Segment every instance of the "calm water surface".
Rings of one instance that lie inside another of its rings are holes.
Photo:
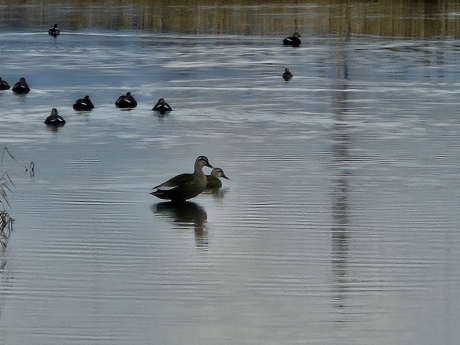
[[[460,336],[460,231],[459,196],[460,131],[459,108],[460,43],[455,40],[406,40],[362,35],[345,39],[329,36],[304,37],[300,49],[283,47],[275,36],[176,35],[103,30],[95,32],[67,32],[55,39],[40,32],[6,32],[0,38],[2,52],[1,77],[11,84],[25,76],[32,90],[27,96],[14,95],[10,90],[0,92],[0,144],[7,147],[19,162],[4,157],[2,165],[17,187],[8,195],[15,228],[0,256],[0,344],[351,344],[454,344]],[[176,174],[191,171],[197,155],[205,155],[230,178],[219,192],[204,193],[179,208],[148,195],[151,188]],[[115,99],[130,90],[140,105],[130,112],[114,108]],[[54,131],[42,123],[54,106],[68,123]],[[91,112],[74,112],[71,104],[88,93],[97,107]],[[161,96],[175,109],[163,117],[150,110]],[[295,76],[287,83],[280,77],[286,66]],[[30,161],[36,163],[34,176],[24,170]]]

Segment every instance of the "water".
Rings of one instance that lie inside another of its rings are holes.
[[[0,344],[296,344],[453,344],[459,337],[460,232],[458,166],[460,161],[458,108],[459,42],[453,39],[425,40],[356,35],[346,38],[329,35],[303,37],[301,48],[282,47],[279,36],[185,34],[93,29],[65,32],[56,39],[35,31],[5,32],[0,38],[2,53],[1,77],[11,84],[25,76],[32,90],[27,96],[14,95],[10,90],[0,92],[0,144],[7,147],[19,162],[3,157],[2,171],[7,171],[16,186],[8,197],[15,228],[1,254],[0,287]],[[152,187],[179,173],[191,172],[197,155],[205,155],[230,178],[219,192],[202,194],[180,207],[174,207],[148,194]],[[130,90],[140,105],[132,111],[115,109],[115,99]],[[68,123],[54,131],[42,123],[54,106]],[[90,112],[74,112],[71,104],[88,93],[97,108]],[[175,109],[163,117],[150,110],[161,96]],[[288,66],[295,77],[286,83],[280,75]],[[34,175],[24,169],[35,162]]]

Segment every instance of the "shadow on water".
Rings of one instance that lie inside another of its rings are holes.
[[[47,130],[51,132],[56,133],[60,130],[60,128],[64,126],[65,125],[46,125]]]
[[[344,46],[348,39],[344,39],[337,47],[337,83],[333,97],[334,107],[334,124],[332,132],[333,145],[332,147],[334,163],[335,186],[334,186],[332,210],[332,262],[333,278],[335,289],[335,307],[343,311],[347,306],[345,302],[348,290],[349,280],[348,254],[349,250],[349,234],[348,229],[349,223],[348,214],[349,210],[348,203],[349,196],[348,177],[350,174],[346,166],[349,156],[350,137],[348,132],[349,128],[346,122],[347,106],[348,59],[346,49]],[[339,321],[347,321],[343,319]]]
[[[204,208],[192,202],[163,202],[152,205],[152,212],[170,219],[174,225],[181,228],[185,227],[189,227],[193,229],[195,234],[196,248],[206,249],[208,245],[208,239],[206,227],[207,218],[207,214]]]
[[[201,193],[206,194],[212,195],[213,198],[220,199],[224,198],[224,197],[228,190],[217,187],[216,188],[212,188],[206,189]]]
[[[165,119],[167,119],[169,116],[168,112],[166,112],[152,111],[154,113],[153,116],[157,118],[159,123],[163,123]]]

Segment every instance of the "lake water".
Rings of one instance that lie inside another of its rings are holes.
[[[48,344],[350,344],[454,344],[460,337],[460,183],[459,179],[460,149],[460,40],[447,35],[434,38],[400,37],[350,32],[347,36],[324,33],[303,34],[300,48],[285,47],[280,42],[293,28],[278,26],[275,33],[217,33],[203,25],[194,30],[145,30],[119,25],[71,22],[56,39],[45,33],[54,20],[30,4],[26,17],[35,24],[14,26],[22,11],[8,13],[0,35],[1,59],[0,76],[12,85],[24,76],[32,91],[23,96],[0,90],[0,147],[7,147],[17,162],[4,155],[1,172],[7,171],[15,186],[8,196],[15,228],[0,251],[0,345]],[[192,171],[195,158],[205,154],[214,166],[221,167],[229,178],[218,192],[206,192],[177,208],[149,194],[152,187],[177,174]],[[114,101],[129,90],[138,101],[138,107],[130,111],[115,109]],[[68,123],[54,131],[42,123],[55,107]],[[88,94],[97,108],[89,112],[74,112],[72,103]],[[150,110],[161,96],[174,108],[163,117]],[[98,19],[99,7],[87,5],[85,12]],[[295,76],[287,83],[281,76],[287,66]],[[123,5],[112,5],[113,16],[123,12]],[[33,160],[35,173],[25,170]],[[73,11],[65,6],[60,12],[67,14]]]

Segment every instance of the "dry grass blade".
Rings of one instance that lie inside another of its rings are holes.
[[[7,240],[11,233],[13,229],[13,223],[14,219],[10,217],[9,213],[5,208],[5,203],[10,209],[11,207],[8,201],[8,196],[7,192],[11,192],[15,185],[6,171],[4,171],[0,178],[0,203],[2,206],[3,210],[0,211],[0,243],[1,247],[5,248]],[[1,156],[0,167],[3,166],[3,160],[6,154],[7,155],[16,162],[17,162],[16,158],[11,154],[7,147],[4,147],[1,151]]]
[[[7,211],[1,211],[0,214],[0,235],[5,238],[8,238],[13,229],[13,223],[14,219],[12,219],[9,215]]]
[[[2,152],[1,159],[1,163],[3,163],[3,160],[5,153],[9,155],[13,160],[17,162],[16,158],[11,154],[7,147],[5,147],[0,151]]]
[[[2,176],[0,178],[0,202],[3,203],[2,200],[10,207],[7,197],[8,197],[7,192],[11,192],[11,189],[9,185],[10,185],[14,188],[15,187],[7,172],[4,172]]]

